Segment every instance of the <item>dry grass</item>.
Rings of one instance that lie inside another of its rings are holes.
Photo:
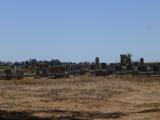
[[[91,120],[95,119],[100,120],[108,119],[131,120],[160,120],[160,78],[153,78],[137,77],[127,76],[115,77],[117,76],[103,77],[77,76],[79,77],[72,77],[68,79],[64,78],[60,79],[40,79],[26,78],[22,80],[10,80],[8,81],[4,80],[0,80],[0,117],[5,116],[4,120],[10,120],[10,116],[12,118],[11,120],[17,120],[21,119],[28,120],[32,119],[36,120],[43,119],[54,120],[58,119],[67,120],[73,119],[76,120],[87,119]]]

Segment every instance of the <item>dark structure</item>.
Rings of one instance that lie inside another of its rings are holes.
[[[12,69],[14,70],[10,69],[5,69],[7,70],[1,71],[0,75],[0,79],[7,79],[7,80],[15,78],[13,79],[20,79],[24,78],[24,74],[23,70],[17,69]]]
[[[121,66],[125,66],[129,64],[131,64],[131,54],[121,54],[120,57],[120,62]]]
[[[83,75],[88,73],[89,74],[96,76],[100,76],[117,75],[133,75],[140,76],[144,75],[149,76],[160,76],[160,63],[147,63],[145,62],[143,57],[138,61],[134,61],[131,59],[132,55],[130,54],[121,54],[120,57],[120,62],[107,64],[108,63],[101,63],[99,57],[96,57],[94,62],[91,63],[87,62],[74,63],[68,62],[60,62],[59,60],[53,59],[49,61],[43,60],[45,61],[38,61],[35,59],[31,59],[27,61],[21,62],[17,62],[13,63],[9,62],[8,63],[4,62],[0,62],[0,79],[11,79],[13,78],[20,79],[24,77],[32,77],[39,78],[44,77],[55,78],[68,77],[71,75]]]

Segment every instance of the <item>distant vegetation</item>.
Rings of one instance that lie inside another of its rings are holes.
[[[10,66],[11,67],[17,67],[28,68],[30,66],[34,67],[35,66],[42,64],[46,64],[50,66],[59,65],[66,64],[68,63],[62,62],[59,60],[55,59],[47,60],[43,60],[29,59],[30,60],[22,61],[10,62],[0,61],[0,69],[6,69]]]

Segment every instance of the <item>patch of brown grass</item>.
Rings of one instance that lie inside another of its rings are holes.
[[[140,117],[136,118],[142,120],[146,119],[151,119],[154,115],[158,113],[158,111],[146,116],[144,112],[141,113],[137,111],[140,111],[152,109],[158,109],[160,106],[160,90],[159,92],[160,87],[160,83],[159,78],[154,78],[126,76],[120,76],[98,77],[93,77],[86,75],[88,76],[78,76],[69,78],[53,79],[44,78],[40,79],[27,78],[20,80],[12,80],[6,81],[4,80],[0,81],[0,104],[1,110],[10,111],[26,111],[30,112],[34,111],[33,115],[39,115],[38,111],[44,111],[46,112],[42,112],[41,117],[53,116],[53,114],[46,111],[57,110],[72,111],[82,111],[91,112],[91,113],[96,111],[104,113],[115,113],[119,112],[129,114],[123,118],[118,119],[129,119],[134,120],[135,115]],[[104,117],[100,119],[105,119]]]

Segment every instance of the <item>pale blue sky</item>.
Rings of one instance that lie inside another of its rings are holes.
[[[84,61],[93,61],[96,56],[99,56],[102,61],[107,62],[114,62],[119,61],[119,54],[128,52],[133,54],[134,60],[138,60],[142,55],[147,61],[160,61],[160,13],[160,0],[0,0],[0,60],[8,60],[10,61],[23,60],[31,58],[42,59],[59,59],[63,61],[71,61],[75,62]]]

